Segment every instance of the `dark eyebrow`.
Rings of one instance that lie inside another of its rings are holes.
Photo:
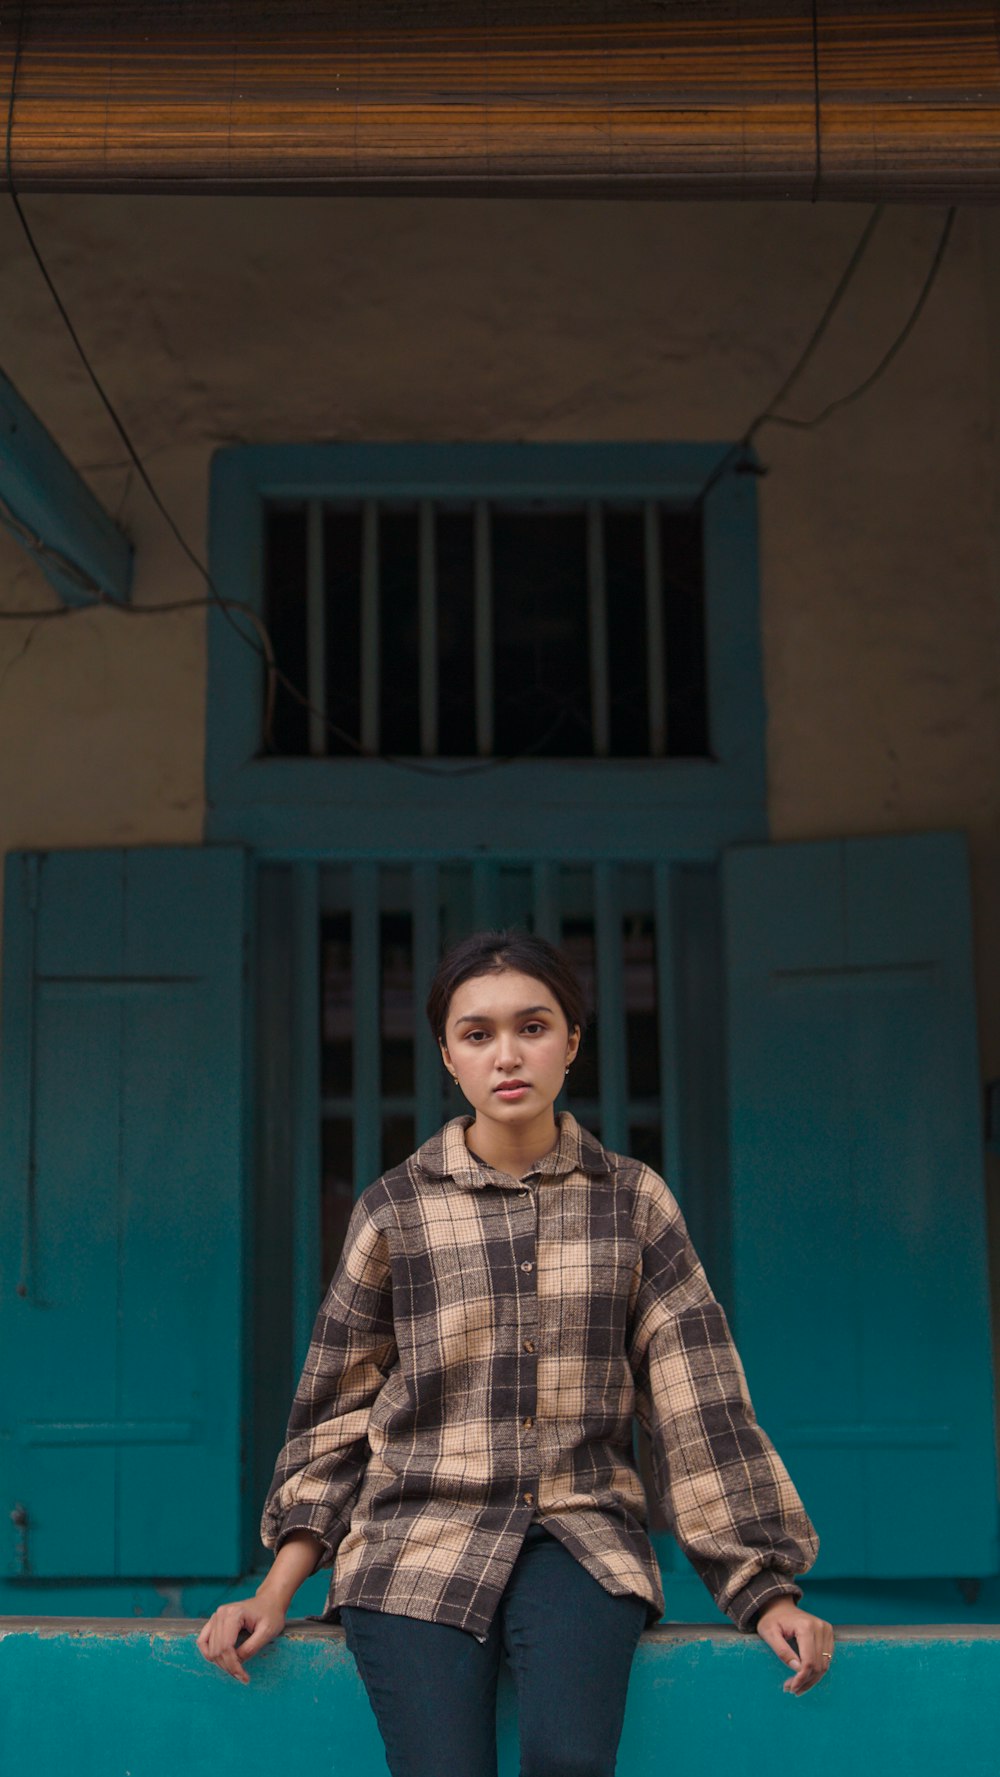
[[[522,1018],[534,1013],[544,1012],[552,1013],[552,1008],[546,1005],[536,1005],[521,1009],[513,1015],[517,1018]],[[489,1014],[473,1014],[459,1018],[456,1022],[473,1022],[480,1023],[493,1021]]]

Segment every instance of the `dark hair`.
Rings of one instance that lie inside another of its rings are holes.
[[[426,1011],[435,1040],[444,1041],[448,1012],[454,992],[467,980],[508,970],[518,971],[543,981],[558,1001],[571,1031],[577,1026],[583,1032],[588,1017],[584,991],[573,964],[563,952],[543,938],[512,928],[475,932],[450,948],[439,962],[428,993]]]

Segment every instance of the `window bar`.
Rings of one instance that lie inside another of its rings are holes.
[[[587,501],[587,569],[591,710],[594,756],[607,757],[610,747],[605,564],[603,522],[603,508],[599,501]]]
[[[438,868],[435,864],[417,864],[412,872],[413,944],[415,1042],[416,1136],[418,1144],[429,1137],[441,1123],[444,1098],[444,1077],[440,1054],[427,1026],[424,1010],[429,985],[437,963],[440,949]]]
[[[307,504],[307,692],[310,707],[308,714],[308,739],[310,756],[323,757],[327,753],[325,600],[324,575],[324,520],[323,503],[312,498]]]
[[[492,928],[498,923],[498,870],[496,864],[480,861],[473,863],[473,911],[476,930]]]
[[[673,876],[670,864],[661,863],[654,867],[654,887],[655,948],[661,1121],[661,1149],[664,1175],[675,1195],[679,1194],[682,1187],[680,1124],[681,1053],[678,1038],[678,985],[673,942],[674,915]]]
[[[438,655],[436,569],[435,507],[431,499],[422,499],[419,503],[419,675],[420,733],[422,756],[436,756],[438,749]]]
[[[379,637],[380,624],[379,595],[378,501],[368,497],[363,503],[361,611],[360,657],[361,661],[361,711],[360,738],[363,749],[370,753],[378,753],[380,740],[379,699],[380,660]]]
[[[291,1079],[292,1158],[293,1330],[294,1362],[297,1375],[305,1362],[320,1289],[320,1260],[322,1241],[319,1207],[321,1096],[320,1063],[320,917],[317,864],[303,861],[291,865],[291,901],[293,1005]]]
[[[599,1081],[602,1140],[605,1146],[626,1153],[628,1142],[626,1031],[625,1027],[623,933],[617,867],[610,863],[596,863],[593,872],[595,926],[597,1016],[599,1040]]]
[[[645,501],[644,506],[644,540],[647,658],[647,686],[650,757],[663,757],[667,750],[666,668],[663,602],[660,512],[656,501]]]
[[[534,863],[533,871],[534,931],[552,943],[558,944],[561,936],[561,925],[558,898],[558,866],[550,861]]]
[[[382,1116],[380,1081],[381,973],[380,934],[379,873],[377,864],[355,864],[352,879],[352,923],[351,927],[354,1013],[353,1095],[354,1187],[356,1195],[377,1178],[381,1170]]]
[[[474,592],[476,747],[478,756],[491,757],[494,749],[493,616],[492,553],[489,502],[479,498],[474,504]]]

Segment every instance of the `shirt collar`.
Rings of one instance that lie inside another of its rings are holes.
[[[491,1183],[509,1183],[510,1176],[476,1159],[466,1146],[465,1132],[475,1120],[471,1115],[463,1114],[451,1120],[416,1151],[415,1161],[423,1172],[434,1177],[449,1177],[464,1187],[477,1189]],[[554,1148],[540,1159],[535,1170],[541,1176],[562,1177],[579,1171],[592,1176],[606,1176],[612,1171],[607,1153],[594,1136],[580,1126],[570,1112],[564,1111],[557,1115],[558,1140]]]

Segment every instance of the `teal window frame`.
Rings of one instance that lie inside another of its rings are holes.
[[[209,610],[206,730],[206,840],[247,843],[267,855],[329,856],[343,849],[358,857],[440,858],[461,849],[531,856],[715,857],[727,843],[766,838],[765,707],[760,656],[756,477],[751,464],[723,475],[704,500],[707,665],[712,757],[703,759],[524,759],[462,776],[455,760],[423,761],[420,776],[380,759],[260,757],[263,679],[258,659],[218,609]],[[267,499],[422,498],[658,499],[684,505],[695,499],[728,447],[719,443],[411,443],[242,445],[218,450],[211,465],[209,555],[212,583],[222,598],[243,601],[263,616],[263,510]]]

